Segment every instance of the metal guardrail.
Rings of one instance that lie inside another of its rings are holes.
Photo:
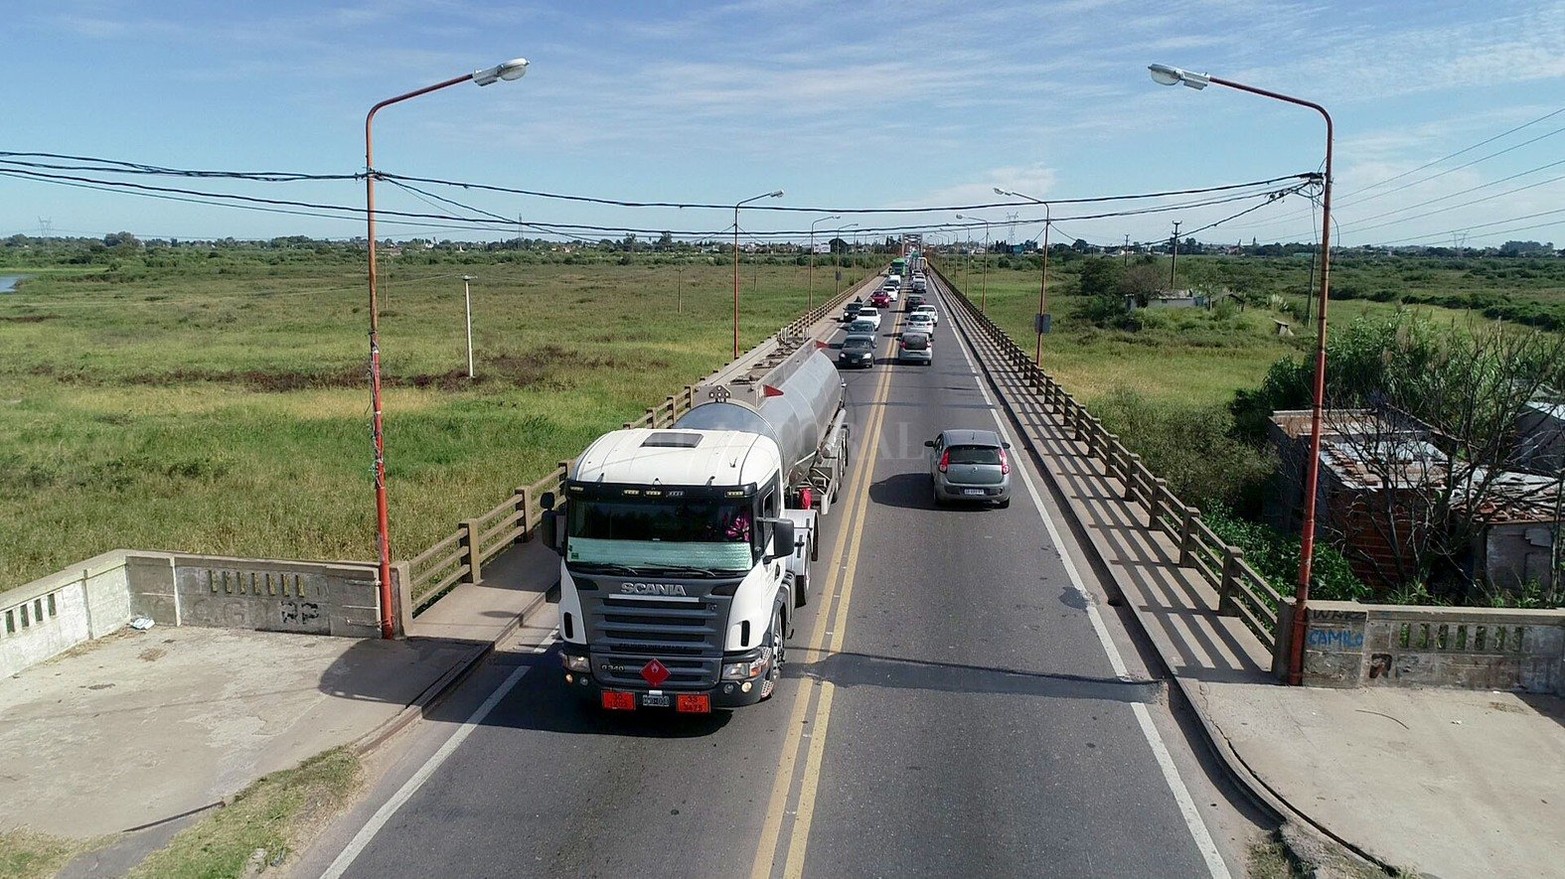
[[[1104,478],[1117,478],[1123,486],[1122,498],[1125,503],[1139,502],[1147,511],[1147,527],[1163,532],[1180,546],[1179,566],[1194,568],[1218,593],[1217,613],[1239,618],[1269,650],[1275,650],[1275,634],[1281,595],[1244,560],[1242,549],[1225,543],[1201,518],[1199,508],[1185,504],[1129,450],[1103,424],[1034,361],[1032,357],[984,313],[933,264],[931,268],[947,291],[998,351],[1008,365],[1022,374],[1028,387],[1038,396],[1045,411],[1054,414],[1073,440],[1083,445],[1088,455],[1102,462]]]
[[[463,520],[456,531],[401,565],[408,580],[414,617],[459,585],[481,581],[484,563],[516,544],[529,541],[543,515],[539,500],[546,490],[558,493],[572,462],[567,460],[534,483],[516,488],[512,495],[499,505],[475,518]],[[807,335],[808,328],[839,308],[848,297],[877,277],[872,274],[786,325],[757,348],[773,344],[792,344]],[[678,394],[666,396],[660,405],[646,409],[641,418],[621,424],[623,428],[668,426],[695,405],[694,385],[687,385]],[[740,357],[751,357],[756,348]]]

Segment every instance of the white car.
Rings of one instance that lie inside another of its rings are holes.
[[[931,315],[926,312],[916,311],[908,314],[904,321],[902,331],[904,333],[920,333],[932,336],[935,328],[935,323]]]
[[[938,313],[933,305],[926,304],[917,307],[907,314],[909,319],[917,315],[927,314],[934,325],[938,325],[939,321]]]
[[[878,309],[871,307],[866,307],[861,309],[855,319],[857,321],[872,321],[877,331],[881,326],[881,315]]]

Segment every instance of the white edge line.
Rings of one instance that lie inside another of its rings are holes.
[[[1213,879],[1232,879],[1219,851],[1144,704],[1135,701],[1131,707],[1197,847],[1206,863]],[[1115,674],[1128,679],[1127,667],[1077,569],[1071,556],[1030,475],[1030,461],[1017,468],[1075,589],[1086,599],[1087,614]],[[1000,433],[1008,443],[1013,439],[996,403],[991,397],[983,376],[969,350],[969,340],[953,326],[953,332]],[[947,313],[953,312],[947,297]]]
[[[411,798],[478,726],[532,667],[525,666],[516,668],[507,678],[440,748],[367,822],[322,875],[320,879],[339,879],[369,844],[383,827]],[[546,639],[543,646],[550,644]]]

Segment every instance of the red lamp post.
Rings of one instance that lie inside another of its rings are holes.
[[[1307,605],[1312,573],[1326,368],[1327,312],[1329,301],[1330,239],[1331,222],[1330,217],[1333,147],[1333,123],[1329,114],[1320,104],[1205,74],[1198,74],[1166,65],[1152,64],[1148,68],[1155,82],[1165,85],[1181,84],[1199,90],[1211,83],[1312,109],[1324,118],[1326,129],[1326,140],[1322,199],[1321,278],[1313,386],[1310,451],[1306,472],[1305,513],[1301,538],[1301,555],[1296,596],[1293,613],[1287,682],[1297,686],[1302,681],[1303,643],[1307,629]]]
[[[372,431],[374,451],[374,483],[376,514],[380,616],[379,623],[382,638],[392,638],[395,634],[391,580],[391,561],[388,502],[386,487],[378,316],[375,205],[375,183],[377,176],[373,163],[372,128],[375,116],[384,107],[467,81],[483,86],[502,80],[511,81],[524,75],[528,66],[527,59],[517,58],[492,67],[466,74],[379,102],[370,109],[365,119],[366,207],[368,245],[369,345],[372,404]]]

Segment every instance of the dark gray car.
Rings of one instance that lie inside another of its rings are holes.
[[[855,333],[845,337],[838,355],[838,367],[854,367],[873,368],[875,360],[876,338],[873,334],[863,334]]]
[[[932,355],[933,349],[931,339],[927,333],[905,331],[900,335],[898,351],[898,361],[904,363],[921,363],[925,365],[932,365]]]
[[[932,496],[937,506],[950,501],[967,501],[993,503],[1002,508],[1010,506],[1010,479],[1009,444],[1002,441],[994,430],[951,429],[943,431],[933,440],[926,441],[925,446],[929,448],[929,468],[933,483]]]

